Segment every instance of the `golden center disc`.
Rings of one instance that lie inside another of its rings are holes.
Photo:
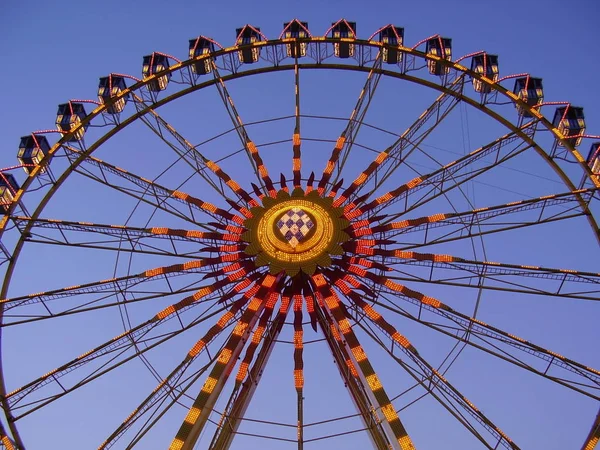
[[[280,261],[298,263],[313,259],[325,251],[331,242],[334,234],[334,226],[331,217],[323,207],[311,201],[303,199],[291,199],[291,200],[279,203],[264,213],[257,226],[257,236],[261,247],[267,255]],[[294,247],[286,240],[277,227],[277,221],[288,211],[294,208],[299,208],[307,214],[314,223],[311,233],[307,234],[307,239],[300,242]]]

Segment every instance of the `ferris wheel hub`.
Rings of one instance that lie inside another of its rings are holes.
[[[350,238],[343,230],[350,224],[343,216],[343,210],[333,206],[333,198],[321,197],[317,191],[306,193],[298,188],[291,195],[282,189],[275,197],[265,197],[262,202],[264,206],[251,209],[252,217],[245,221],[246,233],[241,237],[249,244],[245,253],[255,256],[255,265],[260,266],[269,266],[270,272],[274,274],[284,271],[290,276],[294,276],[301,272],[312,275],[318,266],[327,267],[331,265],[331,255],[342,255],[341,244]]]

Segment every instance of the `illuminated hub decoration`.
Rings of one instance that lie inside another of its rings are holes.
[[[326,267],[331,266],[331,256],[343,254],[341,244],[350,238],[343,230],[350,224],[343,216],[343,210],[333,207],[333,198],[322,198],[315,190],[307,194],[301,189],[296,189],[291,195],[283,190],[277,192],[275,198],[265,196],[262,201],[263,205],[251,209],[252,217],[246,220],[245,225],[248,231],[241,238],[249,244],[245,251],[247,254],[255,256],[255,264],[260,267],[267,266],[272,274],[277,274],[283,271],[290,276],[294,276],[301,271],[308,275],[313,275],[317,266]]]
[[[305,211],[301,208],[297,207],[291,207],[277,222],[277,228],[284,237],[293,248],[297,247],[301,240],[305,239],[314,227],[314,221],[309,212]]]

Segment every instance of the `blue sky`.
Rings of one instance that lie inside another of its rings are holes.
[[[92,2],[69,5],[38,1],[23,3],[7,0],[0,7],[0,50],[4,63],[0,101],[5,110],[0,126],[0,167],[14,166],[19,138],[35,130],[53,128],[57,105],[71,99],[95,99],[98,77],[114,72],[141,76],[142,56],[158,50],[185,60],[188,40],[201,34],[212,37],[226,47],[234,43],[235,29],[249,23],[259,27],[270,38],[278,37],[283,23],[295,18],[308,22],[313,35],[322,34],[331,23],[342,17],[357,22],[357,35],[365,39],[388,22],[404,28],[407,47],[436,33],[453,38],[455,57],[483,49],[499,55],[501,76],[526,72],[544,79],[546,101],[569,101],[585,108],[589,134],[600,134],[597,43],[600,7],[595,1],[497,2],[430,2],[282,1],[209,3],[184,1]],[[524,448],[575,448],[581,444],[599,404],[467,348],[446,376]],[[22,436],[28,448],[95,448],[157,384],[141,361],[136,360],[23,420]],[[597,368],[600,361],[596,343],[600,337],[597,324],[598,308],[591,302],[485,292],[479,314],[481,319]],[[2,352],[9,391],[123,331],[119,313],[111,309],[12,328],[3,334]],[[173,262],[160,257],[116,258],[115,252],[80,251],[55,245],[27,245],[9,288],[9,295],[18,295],[118,276]],[[492,237],[484,244],[488,259],[519,264],[533,264],[598,272],[597,244],[586,222],[577,220],[528,232]],[[566,190],[536,155],[520,158],[466,187],[468,199],[480,207]],[[41,217],[124,224],[134,204],[119,194],[79,177],[72,177]],[[325,344],[319,341],[306,349],[306,414],[313,422],[354,412]],[[233,81],[228,87],[245,122],[293,114],[293,78],[291,72]],[[447,162],[507,132],[479,112],[461,105],[424,146],[437,161]],[[301,75],[302,113],[347,117],[363,84],[364,74],[315,71]],[[98,150],[98,156],[149,178],[155,177],[174,159],[142,124],[134,124]],[[428,396],[401,412],[418,448],[480,448],[470,435]],[[366,122],[400,134],[436,96],[435,92],[400,81],[383,79]],[[291,373],[292,347],[283,343],[277,347],[248,415],[257,418],[294,422],[295,404]],[[206,90],[163,107],[164,117],[196,144],[230,127],[215,90]],[[455,342],[396,317],[394,322],[435,366],[441,365]],[[200,335],[190,332],[153,352],[149,358],[163,377],[181,358]],[[412,381],[373,344],[369,353],[391,397],[410,387]],[[165,449],[185,414],[185,408],[175,407],[149,435],[142,449]],[[419,288],[471,314],[475,300],[474,291],[423,285]],[[293,123],[284,121],[249,128],[258,143],[290,138]],[[303,135],[335,140],[344,122],[304,120]],[[129,220],[132,226],[185,226],[175,220],[139,207]],[[284,155],[291,147],[285,143],[264,149],[277,180],[280,169],[291,179],[291,162]],[[306,445],[310,448],[363,448],[369,442],[364,433]],[[294,448],[293,444],[239,437],[236,448]],[[305,145],[309,164],[319,168],[332,143]],[[365,129],[360,142],[381,150],[393,140],[389,135]],[[235,157],[224,163],[242,185],[250,186],[244,159]],[[474,250],[463,241],[433,250],[471,258]],[[357,151],[345,179],[348,184],[368,160],[369,153]],[[213,159],[237,142],[231,133],[206,150]],[[157,311],[154,305],[131,307],[131,321],[140,321]],[[355,421],[317,430],[313,436],[361,426]],[[164,185],[175,185],[181,176],[179,165],[162,177]],[[280,433],[275,428],[253,424],[244,430],[261,434]],[[208,195],[197,179],[183,187],[200,195]],[[423,214],[449,211],[451,207],[440,200]],[[415,167],[425,170],[436,166],[430,160],[418,159]],[[466,200],[455,196],[456,208],[464,209]],[[398,170],[399,179],[411,176],[408,169]],[[205,435],[197,448],[206,448],[210,440]],[[579,149],[587,156],[589,139]],[[544,111],[550,118],[554,110],[549,106]],[[409,393],[398,404],[410,403]],[[546,134],[540,141],[552,146]],[[22,183],[23,171],[14,174]]]

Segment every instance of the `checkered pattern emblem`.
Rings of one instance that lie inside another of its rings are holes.
[[[302,241],[314,226],[313,222],[308,214],[300,208],[295,207],[290,209],[284,214],[281,217],[277,223],[277,227],[280,232],[288,243],[294,248]]]

